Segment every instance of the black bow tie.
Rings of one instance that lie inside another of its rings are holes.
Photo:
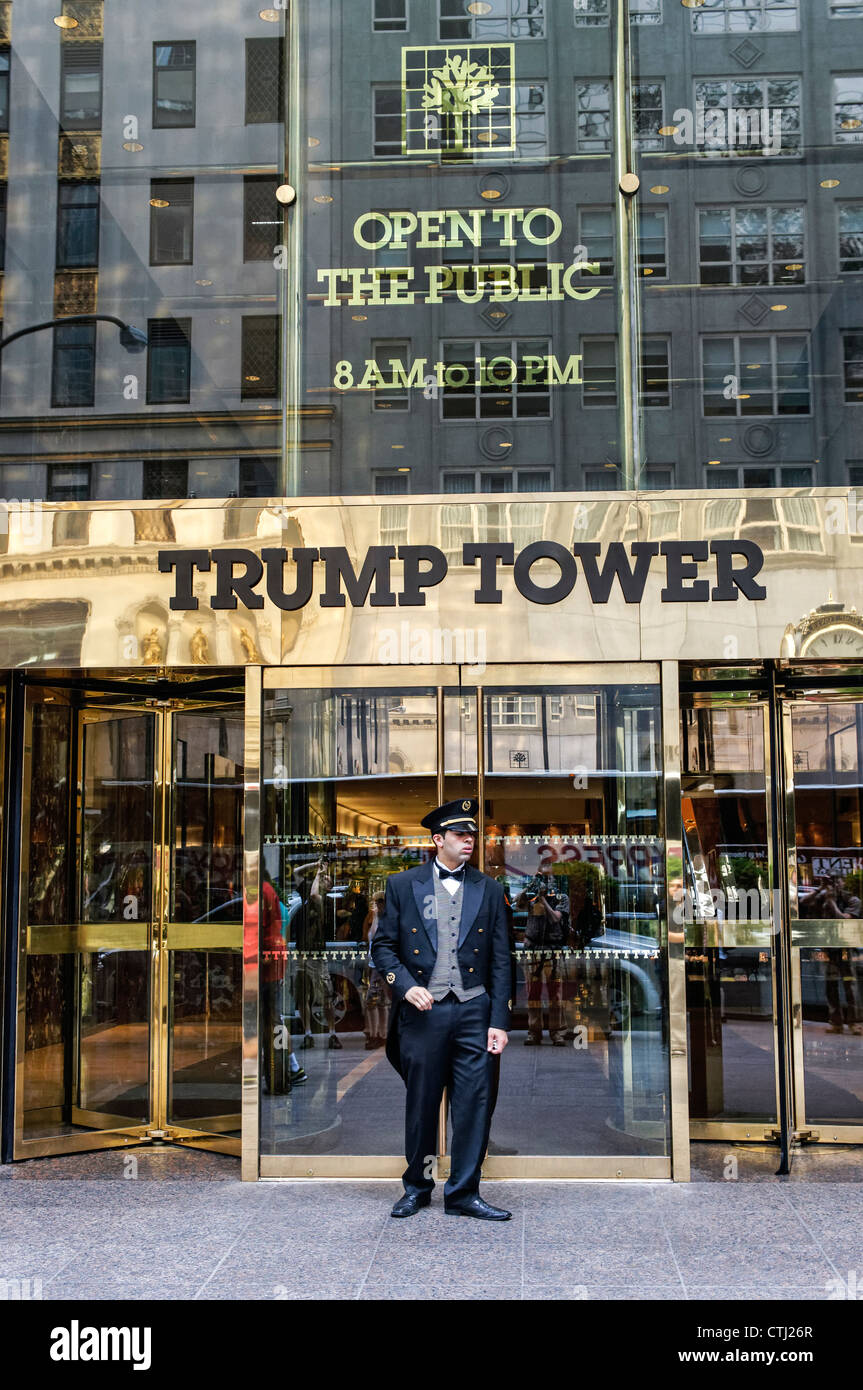
[[[460,879],[464,871],[463,867],[455,871],[451,871],[447,869],[438,867],[437,870],[438,875],[441,880],[445,880],[449,878],[453,878]]]

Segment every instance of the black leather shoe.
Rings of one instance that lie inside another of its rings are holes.
[[[505,1221],[511,1219],[511,1213],[507,1210],[490,1205],[477,1195],[467,1201],[457,1205],[445,1205],[445,1213],[476,1218],[477,1219],[495,1221]]]
[[[414,1215],[421,1209],[430,1205],[431,1193],[405,1193],[395,1204],[391,1211],[391,1216],[397,1218],[405,1218]]]

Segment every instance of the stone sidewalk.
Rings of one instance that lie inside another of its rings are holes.
[[[174,1149],[136,1150],[137,1177],[128,1177],[128,1151],[31,1162],[0,1168],[0,1280],[11,1298],[26,1278],[43,1299],[291,1300],[326,1299],[804,1299],[859,1298],[863,1280],[863,1154],[849,1150],[797,1156],[791,1179],[775,1179],[776,1152],[735,1148],[739,1176],[727,1181],[729,1146],[696,1146],[694,1181],[687,1185],[656,1182],[488,1182],[486,1197],[513,1210],[512,1222],[492,1225],[444,1216],[439,1193],[430,1209],[407,1221],[393,1221],[387,1213],[401,1186],[390,1181],[240,1183],[235,1159]]]

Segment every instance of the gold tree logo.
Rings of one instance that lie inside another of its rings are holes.
[[[405,154],[438,152],[458,158],[491,151],[501,153],[515,149],[514,45],[465,44],[403,49],[403,150]]]
[[[463,153],[465,146],[466,121],[485,110],[492,111],[500,90],[489,68],[453,54],[442,67],[434,69],[424,87],[422,106],[425,111],[432,111],[451,118],[453,125],[452,147],[455,153]]]

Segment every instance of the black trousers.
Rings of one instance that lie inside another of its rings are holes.
[[[405,1135],[405,1150],[408,1165],[403,1178],[406,1193],[429,1192],[434,1186],[433,1170],[436,1153],[439,1109],[444,1087],[448,1088],[452,1131],[450,1174],[444,1189],[446,1203],[456,1203],[476,1195],[490,1132],[494,1056],[487,1051],[490,1002],[487,992],[463,1003],[452,994],[425,1012],[404,1001],[400,1006],[399,1039],[402,1068],[407,1088]]]

